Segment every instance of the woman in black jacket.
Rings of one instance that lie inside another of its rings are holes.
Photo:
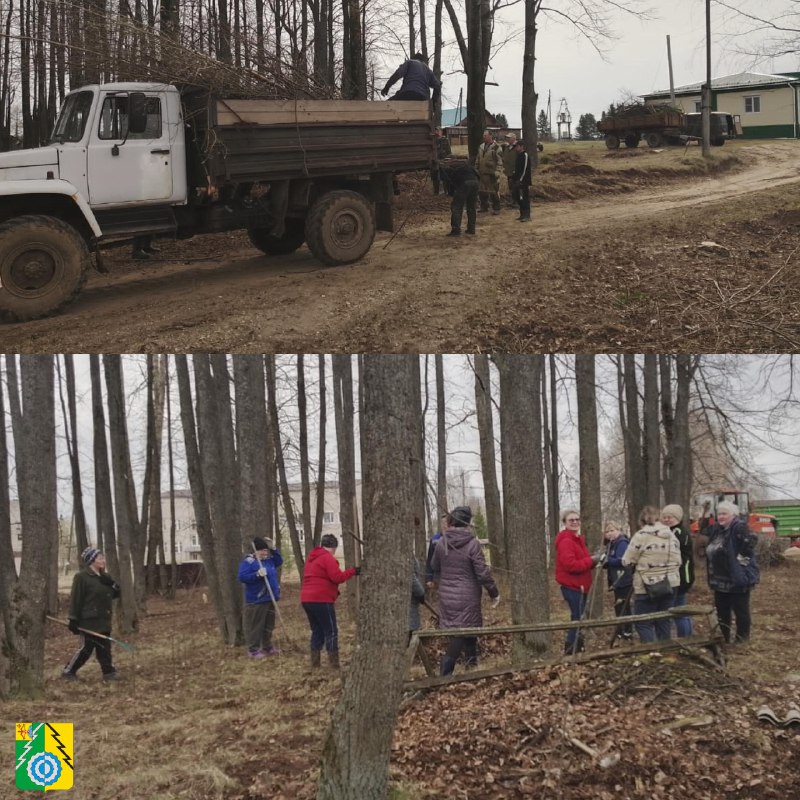
[[[758,570],[756,565],[754,545],[756,538],[749,530],[745,522],[738,517],[739,509],[734,503],[724,502],[717,506],[716,523],[707,529],[708,541],[704,549],[707,561],[709,586],[714,592],[715,604],[720,627],[726,642],[730,642],[732,615],[736,618],[735,642],[745,642],[749,639],[751,627],[750,602],[750,590],[758,581]]]
[[[693,542],[690,533],[683,524],[683,508],[677,504],[668,504],[661,511],[661,521],[670,528],[680,544],[681,561],[680,572],[680,583],[675,592],[673,599],[672,607],[687,606],[688,594],[695,580],[694,567]],[[678,638],[691,636],[693,632],[692,618],[687,616],[675,617],[676,634]]]

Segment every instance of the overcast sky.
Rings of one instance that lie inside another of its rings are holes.
[[[539,109],[546,109],[548,92],[551,96],[553,120],[558,112],[562,98],[566,99],[573,121],[573,131],[580,115],[589,112],[598,117],[612,103],[629,94],[638,95],[669,88],[666,36],[670,34],[675,86],[703,81],[705,77],[705,4],[703,0],[669,0],[661,3],[652,2],[655,9],[652,19],[640,20],[618,11],[609,17],[617,38],[604,43],[605,59],[584,39],[579,38],[570,26],[544,18],[538,35],[535,87],[539,95]],[[493,58],[486,80],[496,82],[499,86],[487,86],[487,109],[507,114],[510,125],[520,125],[523,2],[499,12],[494,42],[515,35]],[[764,34],[743,34],[749,27],[730,12],[714,4],[712,8],[712,73],[717,77],[744,71],[766,72],[800,70],[798,56],[756,60],[740,51],[758,49],[764,42]],[[462,88],[466,98],[466,81],[457,49],[449,48],[443,63],[443,108],[455,108]],[[748,3],[748,7],[770,16],[792,5],[788,0],[761,0],[757,3]],[[569,5],[562,0],[548,5],[564,8]]]

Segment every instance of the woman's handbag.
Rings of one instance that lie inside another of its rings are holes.
[[[645,590],[649,598],[653,600],[659,600],[671,595],[673,594],[673,589],[667,577],[665,577],[653,583],[644,583]]]

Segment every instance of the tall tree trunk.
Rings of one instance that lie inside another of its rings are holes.
[[[560,527],[559,511],[560,497],[560,468],[558,438],[559,425],[558,427],[557,380],[555,354],[549,354],[549,371],[550,403],[551,425],[550,423],[551,443],[549,457],[551,465],[551,476],[552,484],[548,486],[548,507],[552,510],[549,516],[549,528],[551,540],[554,541]]]
[[[690,420],[691,382],[701,357],[680,353],[676,358],[677,387],[676,394],[674,452],[674,498],[669,502],[677,502],[684,510],[684,519],[688,520],[693,480],[693,466],[690,433]]]
[[[646,494],[644,477],[645,471],[644,461],[642,457],[642,440],[639,409],[635,356],[626,353],[622,358],[622,385],[624,390],[625,420],[623,427],[623,438],[628,468],[627,474],[628,506],[631,533],[638,529],[639,514],[646,503]]]
[[[366,555],[361,604],[358,621],[358,646],[354,652],[342,696],[334,710],[324,744],[317,797],[321,800],[349,800],[353,798],[383,798],[387,796],[391,745],[406,672],[406,649],[413,546],[412,533],[415,480],[411,466],[415,458],[414,418],[417,414],[413,390],[416,356],[364,356],[365,413],[361,429],[364,442],[364,523]]]
[[[89,356],[92,394],[93,433],[94,474],[95,478],[95,504],[97,531],[97,547],[105,553],[108,573],[117,577],[120,573],[116,537],[116,529],[113,508],[110,471],[101,375],[99,355]]]
[[[672,358],[669,354],[659,355],[661,424],[664,436],[663,460],[661,472],[662,492],[666,504],[671,503],[674,496],[674,410],[672,396]]]
[[[198,433],[192,401],[191,385],[186,354],[176,354],[175,359],[180,401],[180,411],[188,476],[191,489],[194,516],[212,603],[216,611],[222,640],[229,644],[236,641],[239,622],[235,618],[235,610],[228,606],[229,593],[221,585],[232,577],[220,571],[217,550],[224,543],[215,541],[213,526],[198,442]],[[175,526],[174,501],[171,505],[171,528]],[[177,576],[177,570],[173,569],[173,576]]]
[[[318,448],[319,458],[317,477],[316,507],[313,540],[314,546],[319,546],[321,540],[324,512],[326,465],[326,450],[327,404],[325,358],[324,354],[318,354],[319,396],[319,444]]]
[[[166,590],[167,583],[163,580],[165,560],[161,487],[162,481],[162,459],[166,374],[166,355],[148,356],[148,375],[151,386],[148,416],[152,415],[152,426],[148,423],[148,433],[152,429],[151,462],[149,489],[147,560],[147,589],[149,593]]]
[[[512,623],[529,624],[549,621],[549,581],[547,575],[547,554],[542,461],[541,396],[541,375],[544,365],[543,355],[495,355],[500,377],[500,416],[502,451],[503,505],[508,561],[513,567],[510,573]],[[512,659],[515,664],[524,664],[549,649],[549,635],[540,631],[515,635],[512,648]]]
[[[340,522],[342,531],[342,543],[346,565],[351,567],[355,562],[356,544],[354,539],[356,523],[355,513],[356,493],[354,425],[354,406],[352,368],[352,360],[350,354],[333,354],[332,359],[333,391],[339,479]],[[349,592],[348,596],[353,607],[355,603],[355,592]]]
[[[173,439],[171,396],[171,387],[169,365],[169,358],[168,354],[163,354],[163,358],[165,381],[167,441],[169,480],[170,531],[169,550],[169,575],[167,579],[166,568],[166,559],[162,559],[163,570],[162,575],[162,586],[168,586],[167,596],[170,600],[175,598],[178,580],[178,574],[176,544],[175,493]]]
[[[446,410],[443,365],[443,358],[441,354],[435,354],[435,370],[437,405],[437,512],[436,517],[437,521],[443,514],[448,513],[447,484],[447,459],[446,436],[446,421],[445,414]]]
[[[311,491],[309,473],[308,432],[307,419],[307,404],[304,359],[303,354],[298,354],[296,358],[299,435],[302,520],[306,558],[313,547],[313,532],[311,514]]]
[[[17,579],[10,515],[9,453],[6,432],[6,422],[5,405],[2,383],[2,375],[0,372],[0,699],[7,699],[10,695],[14,678],[16,655],[16,636],[11,606],[12,595]],[[15,359],[14,355],[6,355],[6,360]]]
[[[595,551],[601,548],[603,543],[601,512],[601,491],[595,377],[595,356],[591,354],[576,354],[575,359],[576,389],[578,413],[580,492],[581,531],[585,537],[590,550]],[[592,593],[594,600],[588,614],[594,618],[602,617],[603,592],[597,591]],[[595,580],[601,580],[601,575],[595,575]]]
[[[242,546],[246,552],[251,549],[254,536],[268,536],[271,525],[271,511],[268,493],[266,444],[268,435],[265,390],[264,362],[262,355],[233,355],[233,362],[236,408],[236,435],[241,487],[241,518]]]
[[[533,166],[538,163],[538,153],[536,145],[538,135],[537,122],[537,111],[538,95],[535,90],[535,69],[536,57],[537,19],[541,0],[525,0],[525,11],[521,91],[521,111],[522,133],[523,140],[527,143],[527,150]]]
[[[69,418],[65,417],[65,427],[68,456],[70,461],[72,482],[72,500],[75,523],[77,553],[81,552],[89,545],[84,505],[80,469],[77,427],[77,406],[74,361],[74,356],[68,353],[63,356],[64,360]]]
[[[144,592],[143,562],[139,561],[139,524],[125,413],[125,400],[121,355],[104,355],[103,359],[106,387],[112,462],[112,473],[116,514],[119,573],[116,577],[121,588],[119,625],[122,633],[129,633],[138,627],[137,605]]]
[[[197,428],[200,462],[211,521],[220,594],[225,620],[227,643],[232,645],[240,643],[242,636],[242,599],[240,587],[236,579],[238,562],[242,552],[237,522],[238,513],[234,506],[234,489],[232,485],[236,472],[235,459],[231,452],[233,448],[233,433],[229,399],[227,395],[228,381],[227,368],[213,355],[193,354],[193,364],[195,377]]]
[[[496,470],[496,455],[489,360],[486,354],[476,354],[474,358],[476,415],[479,433],[481,468],[484,490],[487,524],[492,565],[508,571],[508,566],[502,508]]]
[[[643,412],[644,446],[643,454],[645,465],[645,495],[647,504],[660,508],[661,502],[660,457],[659,401],[658,382],[658,367],[657,354],[645,354],[644,359],[644,391]]]
[[[44,694],[45,617],[48,612],[53,613],[57,610],[48,606],[52,577],[51,562],[57,562],[58,524],[56,505],[57,488],[56,484],[54,366],[52,355],[24,356],[20,356],[20,377],[21,401],[16,386],[9,383],[9,403],[12,419],[22,540],[22,554],[19,579],[15,582],[11,603],[16,648],[11,679],[12,691],[21,697],[38,698]],[[13,372],[10,368],[8,372],[11,381]]]
[[[275,355],[267,355],[266,361],[267,389],[271,431],[274,438],[273,446],[277,464],[279,484],[284,510],[289,530],[295,562],[301,579],[303,575],[305,561],[300,541],[294,509],[289,491],[281,439],[276,394]]]

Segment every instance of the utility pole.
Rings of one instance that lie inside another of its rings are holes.
[[[706,0],[706,82],[703,90],[702,101],[702,154],[704,158],[710,158],[710,125],[711,101],[711,0]]]
[[[673,69],[671,51],[670,35],[667,35],[666,38],[668,62],[670,97],[671,104],[674,108],[676,101],[674,87]]]

